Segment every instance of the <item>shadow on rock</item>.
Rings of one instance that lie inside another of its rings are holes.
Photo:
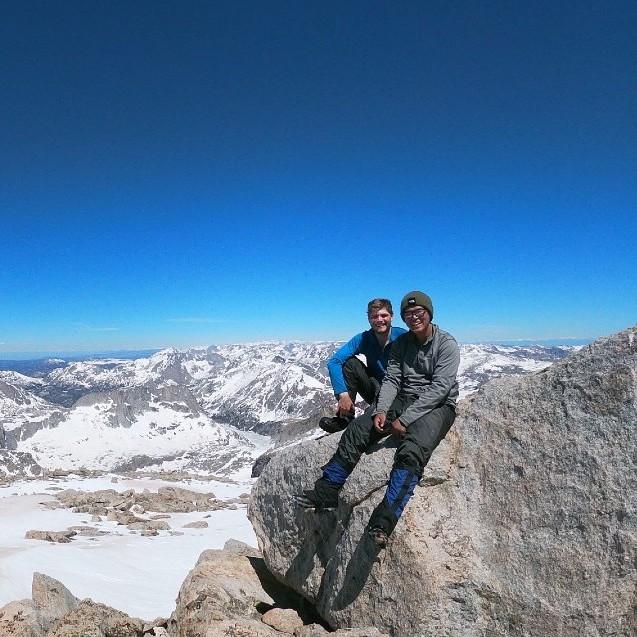
[[[322,619],[312,604],[302,596],[283,584],[276,580],[267,568],[263,559],[259,557],[250,556],[248,559],[264,590],[273,600],[275,604],[271,605],[263,603],[257,609],[261,614],[274,607],[296,609],[304,624],[319,623],[324,624]]]
[[[339,522],[337,511],[333,510],[316,511],[308,510],[300,510],[299,516],[302,516],[304,531],[303,535],[304,540],[296,556],[292,561],[286,573],[285,578],[303,585],[315,568],[315,559],[316,557],[324,570],[334,553],[334,548],[339,540],[344,528]]]
[[[378,555],[382,551],[369,536],[370,524],[368,523],[364,530],[355,550],[350,559],[345,570],[342,586],[336,595],[332,606],[334,611],[339,611],[344,609],[356,600],[365,585],[374,564],[378,559]]]

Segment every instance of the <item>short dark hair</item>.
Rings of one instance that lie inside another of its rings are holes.
[[[368,315],[375,311],[379,311],[385,307],[389,313],[393,316],[393,311],[391,302],[389,299],[381,298],[376,298],[369,301],[367,308],[367,313]]]

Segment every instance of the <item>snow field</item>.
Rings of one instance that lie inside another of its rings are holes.
[[[232,498],[250,490],[250,482],[226,483],[211,481],[166,482],[159,480],[126,480],[111,484],[110,477],[102,478],[20,482],[0,489],[0,517],[2,528],[0,536],[0,607],[13,600],[31,597],[32,572],[42,572],[61,581],[78,598],[88,597],[145,620],[168,615],[174,610],[176,597],[182,582],[203,550],[222,547],[227,539],[234,538],[256,547],[256,539],[246,516],[245,506],[238,505],[238,509],[174,514],[167,521],[174,531],[184,532],[183,536],[171,536],[168,531],[160,531],[157,537],[144,537],[112,522],[92,523],[88,514],[72,513],[70,509],[45,509],[38,503],[55,500],[48,487],[58,487],[89,491],[104,489],[123,491],[128,489],[156,491],[160,486],[177,486],[196,491],[213,491],[219,500]],[[75,536],[69,544],[57,544],[23,538],[29,529],[60,531],[78,525],[93,526],[114,534],[92,538]],[[210,527],[202,529],[183,529],[183,525],[196,520],[205,520]]]

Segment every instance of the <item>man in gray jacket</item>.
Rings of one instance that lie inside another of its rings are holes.
[[[454,421],[458,391],[457,374],[460,358],[458,345],[453,337],[432,323],[433,305],[429,296],[418,290],[406,294],[401,303],[401,316],[408,326],[410,331],[395,340],[376,404],[351,423],[341,438],[337,451],[323,469],[323,475],[315,484],[314,489],[297,498],[300,505],[309,508],[323,509],[336,507],[338,500],[338,493],[364,451],[371,445],[390,433],[400,436],[401,442],[396,452],[387,490],[383,500],[372,514],[368,527],[370,536],[379,547],[384,547],[400,516],[411,496],[433,451],[446,435]]]

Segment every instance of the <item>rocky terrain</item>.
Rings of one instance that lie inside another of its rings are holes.
[[[42,369],[26,367],[33,377],[14,370],[0,371],[0,448],[15,451],[13,464],[4,464],[0,476],[30,476],[34,471],[19,471],[32,461],[47,470],[129,471],[141,469],[159,471],[183,470],[229,475],[251,464],[267,447],[284,446],[317,434],[316,423],[321,415],[332,412],[334,401],[324,364],[338,343],[259,343],[248,345],[230,345],[180,351],[167,349],[144,358],[73,361],[44,361]],[[462,395],[470,394],[488,379],[499,376],[537,371],[564,357],[570,349],[554,347],[508,347],[493,345],[463,345],[460,378]],[[243,432],[256,432],[262,436],[255,446],[255,436]],[[18,463],[19,453],[31,454]]]
[[[0,609],[0,637],[10,637],[286,637],[321,637],[329,634],[335,637],[390,637],[373,627],[331,631],[324,626],[314,609],[295,593],[280,583],[269,574],[258,551],[240,542],[230,540],[223,549],[205,551],[185,580],[178,595],[174,612],[167,618],[158,618],[144,621],[90,599],[79,600],[59,581],[40,573],[33,574],[32,598],[11,602]]]
[[[35,530],[27,531],[26,539],[38,539],[52,542],[67,543],[76,535],[95,537],[109,534],[108,527],[102,526],[103,521],[115,522],[132,532],[139,532],[143,535],[157,536],[160,531],[167,531],[172,535],[181,533],[170,524],[172,513],[209,512],[225,509],[237,509],[238,505],[245,505],[250,495],[245,493],[234,499],[218,500],[212,492],[199,492],[177,487],[160,487],[157,492],[145,491],[141,493],[131,490],[120,492],[112,489],[90,492],[71,489],[63,490],[55,494],[56,501],[40,503],[44,508],[51,509],[66,507],[77,513],[84,513],[90,516],[90,523],[73,526],[61,531]],[[189,523],[182,528],[207,528],[206,520],[197,520]]]

